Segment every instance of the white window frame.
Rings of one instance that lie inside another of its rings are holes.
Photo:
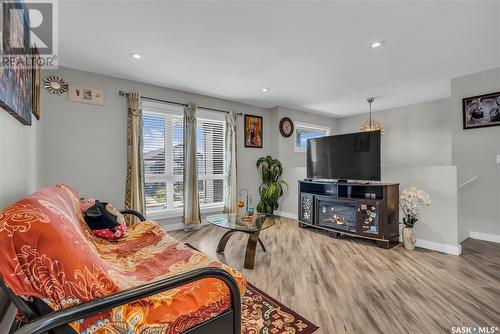
[[[181,217],[183,216],[183,207],[173,207],[174,199],[168,191],[166,197],[167,208],[156,210],[148,213],[146,209],[146,215],[148,219],[156,220],[163,219]],[[148,176],[144,175],[145,183],[146,181],[146,177],[148,182],[164,182],[167,188],[173,187],[174,182],[183,181],[183,175],[176,175],[166,172],[174,166],[167,166],[167,154],[170,154],[171,150],[165,147],[165,174],[148,174]],[[177,114],[182,117],[183,115],[183,108],[170,104],[166,104],[148,101],[146,109],[143,106],[143,113],[162,116],[167,115]],[[224,204],[222,203],[202,204],[200,202],[200,213],[203,214],[207,213],[220,212],[223,210]],[[224,120],[224,115],[199,108],[199,111],[205,116],[197,117],[197,120]],[[226,176],[224,172],[223,174],[198,176],[198,180],[217,179],[222,179],[226,181]],[[226,152],[224,152],[224,165],[223,170],[225,173],[225,158]],[[223,138],[223,144],[225,141]]]
[[[329,136],[331,133],[331,128],[312,124],[297,122],[295,124],[295,129],[293,138],[294,142],[294,152],[297,153],[306,153],[306,148],[303,148],[297,145],[297,138],[298,130],[308,130],[319,131],[324,132],[324,136]]]

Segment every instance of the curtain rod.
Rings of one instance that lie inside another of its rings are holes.
[[[186,107],[189,104],[166,100],[143,96],[140,97],[144,99],[152,101],[167,103]],[[199,108],[208,110],[212,111],[228,113],[230,112],[227,110],[218,109],[209,107],[202,106],[198,106]],[[127,96],[130,94],[128,93],[120,90],[119,93],[120,96]],[[242,117],[242,113],[237,113],[235,114]]]

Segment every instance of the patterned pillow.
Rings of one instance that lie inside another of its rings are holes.
[[[122,237],[126,234],[126,223],[123,216],[112,204],[105,202],[101,202],[94,199],[82,201],[81,207],[86,223],[95,235],[104,239],[112,241],[112,240],[116,240]]]

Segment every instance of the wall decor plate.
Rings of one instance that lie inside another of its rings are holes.
[[[463,114],[463,129],[469,129],[496,126],[500,126],[500,91],[495,93],[493,93],[476,96],[465,98],[462,100]]]
[[[104,93],[102,89],[91,88],[78,85],[70,83],[68,90],[68,99],[69,101],[85,103],[97,105],[104,105]]]
[[[68,89],[68,85],[61,77],[55,76],[51,76],[44,79],[44,88],[45,88],[52,94],[56,94],[60,95],[67,91]]]

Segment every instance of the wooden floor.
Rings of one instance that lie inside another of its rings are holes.
[[[420,249],[410,252],[399,246],[389,250],[381,249],[368,242],[344,238],[330,238],[322,232],[310,229],[299,229],[296,221],[284,218],[278,223],[260,234],[267,248],[267,254],[258,247],[254,271],[243,269],[244,254],[248,235],[236,233],[229,242],[224,255],[216,255],[215,250],[219,239],[226,230],[208,225],[192,232],[181,231],[171,232],[173,236],[182,241],[190,243],[202,251],[241,271],[249,281],[269,294],[319,326],[317,333],[426,333],[450,333],[453,326],[495,326],[500,328],[500,245],[476,240],[468,240],[463,243],[463,254],[459,257]]]

